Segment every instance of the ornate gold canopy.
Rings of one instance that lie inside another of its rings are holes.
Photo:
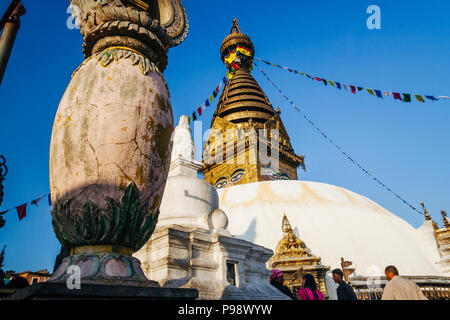
[[[286,285],[292,288],[294,292],[300,287],[302,286],[302,276],[307,273],[309,273],[313,275],[320,291],[326,295],[325,275],[330,268],[321,264],[321,258],[312,254],[310,250],[306,245],[295,233],[286,215],[284,215],[282,222],[282,229],[284,236],[277,245],[274,256],[269,261],[269,267],[279,269],[285,274]]]

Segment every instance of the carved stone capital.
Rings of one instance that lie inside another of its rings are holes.
[[[138,5],[136,1],[124,0],[70,0],[74,17],[81,28],[81,32],[84,38],[83,51],[86,58],[111,47],[126,47],[137,51],[151,60],[162,72],[166,68],[168,49],[181,43],[187,35],[188,29],[188,23],[185,11],[180,0],[150,0],[140,1],[146,6]]]

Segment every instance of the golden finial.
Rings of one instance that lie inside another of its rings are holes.
[[[284,233],[288,233],[293,232],[293,230],[288,219],[286,215],[284,214],[282,225],[282,230]]]
[[[241,33],[240,29],[238,25],[238,20],[237,22],[236,16],[233,20],[233,23],[232,28],[230,34],[235,33]]]
[[[450,225],[449,221],[447,217],[447,213],[443,210],[441,212],[443,220],[444,226],[445,228],[449,228],[450,226]]]
[[[429,214],[428,213],[427,209],[425,207],[423,202],[421,202],[421,205],[423,209],[426,221],[430,221],[432,220]]]

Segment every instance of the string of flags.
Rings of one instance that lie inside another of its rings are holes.
[[[302,115],[310,125],[311,125],[328,141],[336,148],[349,160],[359,168],[366,174],[379,184],[386,190],[391,193],[410,208],[418,213],[423,215],[423,213],[415,208],[415,207],[408,202],[396,193],[390,188],[372,174],[351,157],[338,145],[327,135],[306,115],[302,112],[286,94],[281,90],[279,88],[269,77],[266,72],[265,72],[255,63],[254,63],[265,77],[276,89],[283,97],[285,99],[292,105],[294,109]]]
[[[227,74],[220,82],[218,86],[214,89],[212,93],[205,101],[202,105],[189,116],[188,117],[188,121],[189,125],[190,123],[195,121],[200,117],[201,117],[205,109],[211,105],[216,97],[217,97],[221,89],[227,82],[232,76],[231,74]]]
[[[16,210],[19,220],[20,221],[22,221],[27,215],[27,207],[28,205],[32,206],[33,205],[37,207],[38,207],[39,203],[46,198],[50,207],[52,205],[51,200],[51,196],[49,193],[38,198],[26,203],[16,207],[13,209],[9,209],[0,213],[0,215],[3,215],[7,213],[11,210]]]
[[[256,57],[254,58],[268,65],[289,71],[289,72],[304,76],[314,81],[322,82],[325,86],[329,85],[337,89],[342,90],[350,91],[354,94],[365,91],[374,96],[381,98],[387,97],[392,95],[395,100],[399,100],[405,102],[412,102],[413,96],[419,102],[425,103],[426,99],[432,102],[450,98],[449,96],[440,96],[436,97],[432,95],[415,94],[394,92],[375,89],[367,88],[355,85],[351,85],[341,82],[329,80],[325,79],[325,78],[313,76],[288,67],[272,63],[262,59]]]

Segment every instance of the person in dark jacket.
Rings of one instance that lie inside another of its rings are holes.
[[[339,284],[337,291],[338,300],[357,300],[356,294],[354,292],[350,285],[346,283],[343,279],[343,273],[341,269],[334,269],[332,272],[332,277],[335,283]]]
[[[282,272],[278,269],[274,269],[270,271],[272,272],[272,274],[270,278],[270,283],[280,291],[286,295],[293,300],[296,300],[296,298],[288,287],[284,285],[284,276]]]

